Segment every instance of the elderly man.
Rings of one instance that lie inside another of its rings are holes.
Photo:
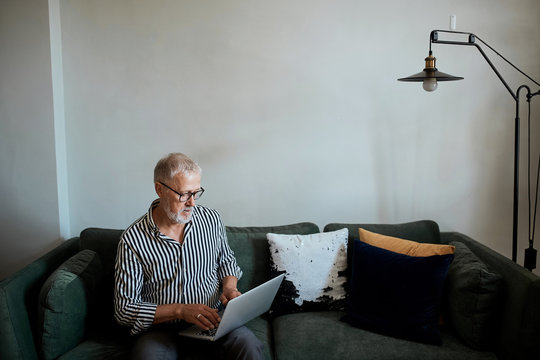
[[[152,203],[148,212],[132,224],[122,235],[118,247],[115,271],[115,317],[120,324],[129,326],[131,334],[137,336],[133,350],[133,357],[143,359],[176,359],[188,354],[200,354],[202,358],[253,359],[262,358],[262,344],[245,326],[235,330],[215,343],[185,338],[176,335],[179,329],[189,323],[195,324],[204,330],[214,329],[221,321],[216,308],[241,294],[237,289],[237,282],[242,273],[227,242],[225,229],[218,212],[194,203],[205,192],[201,185],[201,169],[192,159],[180,153],[173,153],[160,160],[154,170],[154,186],[159,198]]]

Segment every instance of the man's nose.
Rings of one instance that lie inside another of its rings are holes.
[[[187,201],[186,200],[186,204],[190,206],[194,206],[195,204],[195,200],[193,194],[191,194],[191,195]]]

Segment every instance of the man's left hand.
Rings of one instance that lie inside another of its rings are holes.
[[[241,291],[240,293],[237,288],[225,288],[224,287],[223,292],[220,297],[220,300],[223,305],[226,305],[228,302],[230,300],[241,295]]]

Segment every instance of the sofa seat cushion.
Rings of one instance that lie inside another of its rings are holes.
[[[328,311],[326,312],[308,312],[285,315],[275,318],[272,324],[274,332],[274,337],[276,358],[281,360],[318,359],[353,359],[357,360],[368,359],[372,360],[383,359],[457,360],[478,360],[497,359],[494,353],[473,350],[460,341],[454,334],[444,327],[441,331],[443,340],[442,346],[421,343],[390,337],[354,327],[339,320],[346,313],[339,311]]]
[[[271,359],[275,358],[273,348],[273,342],[272,329],[271,322],[267,320],[267,318],[263,316],[257,317],[247,323],[246,327],[251,330],[256,337],[261,341],[264,346],[264,355],[266,359]]]
[[[89,360],[93,359],[97,360],[106,359],[117,360],[126,359],[130,359],[130,344],[126,343],[118,342],[118,340],[108,340],[101,338],[89,338],[80,343],[79,345],[67,352],[57,359],[62,360],[78,360],[82,359]]]
[[[82,359],[89,360],[93,359],[98,360],[106,359],[117,360],[127,360],[131,358],[131,349],[135,338],[127,336],[114,337],[107,334],[103,336],[101,335],[92,336],[82,342],[77,346],[58,358],[60,360],[78,360]],[[258,317],[245,324],[264,345],[264,355],[266,359],[274,359],[272,345],[272,331],[270,322],[262,317]],[[182,359],[187,360],[205,360],[207,357],[194,347],[189,349],[183,354]]]
[[[241,227],[227,226],[226,229],[229,246],[234,251],[237,262],[243,271],[243,275],[238,284],[238,288],[241,292],[245,292],[261,284],[270,278],[269,250],[268,243],[266,236],[267,233],[288,234],[309,234],[318,233],[319,229],[317,225],[309,222],[304,222],[288,225],[260,227]]]

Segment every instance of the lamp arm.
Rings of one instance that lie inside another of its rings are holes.
[[[527,96],[529,102],[532,98],[533,97],[539,95],[540,95],[540,90],[535,93],[529,93]]]
[[[495,53],[516,70],[526,77],[531,81],[540,87],[540,83],[535,80],[528,75],[527,74],[512,63],[496,50],[480,38],[477,36],[473,34],[475,37],[492,51]]]
[[[439,30],[433,30],[430,35],[430,52],[431,50],[431,43],[443,44],[452,45],[459,45],[472,46],[476,47],[488,64],[492,69],[508,91],[514,100],[518,101],[517,93],[514,93],[508,84],[504,79],[492,62],[480,46],[475,42],[476,36],[472,33],[459,32],[455,31]],[[469,37],[467,42],[462,41],[458,41],[438,40],[438,33],[440,32],[446,33],[463,34],[468,35]],[[501,55],[495,51],[496,54],[500,56],[506,61],[519,71],[522,72]],[[480,39],[479,40],[491,49],[493,50],[491,46],[488,45]]]

